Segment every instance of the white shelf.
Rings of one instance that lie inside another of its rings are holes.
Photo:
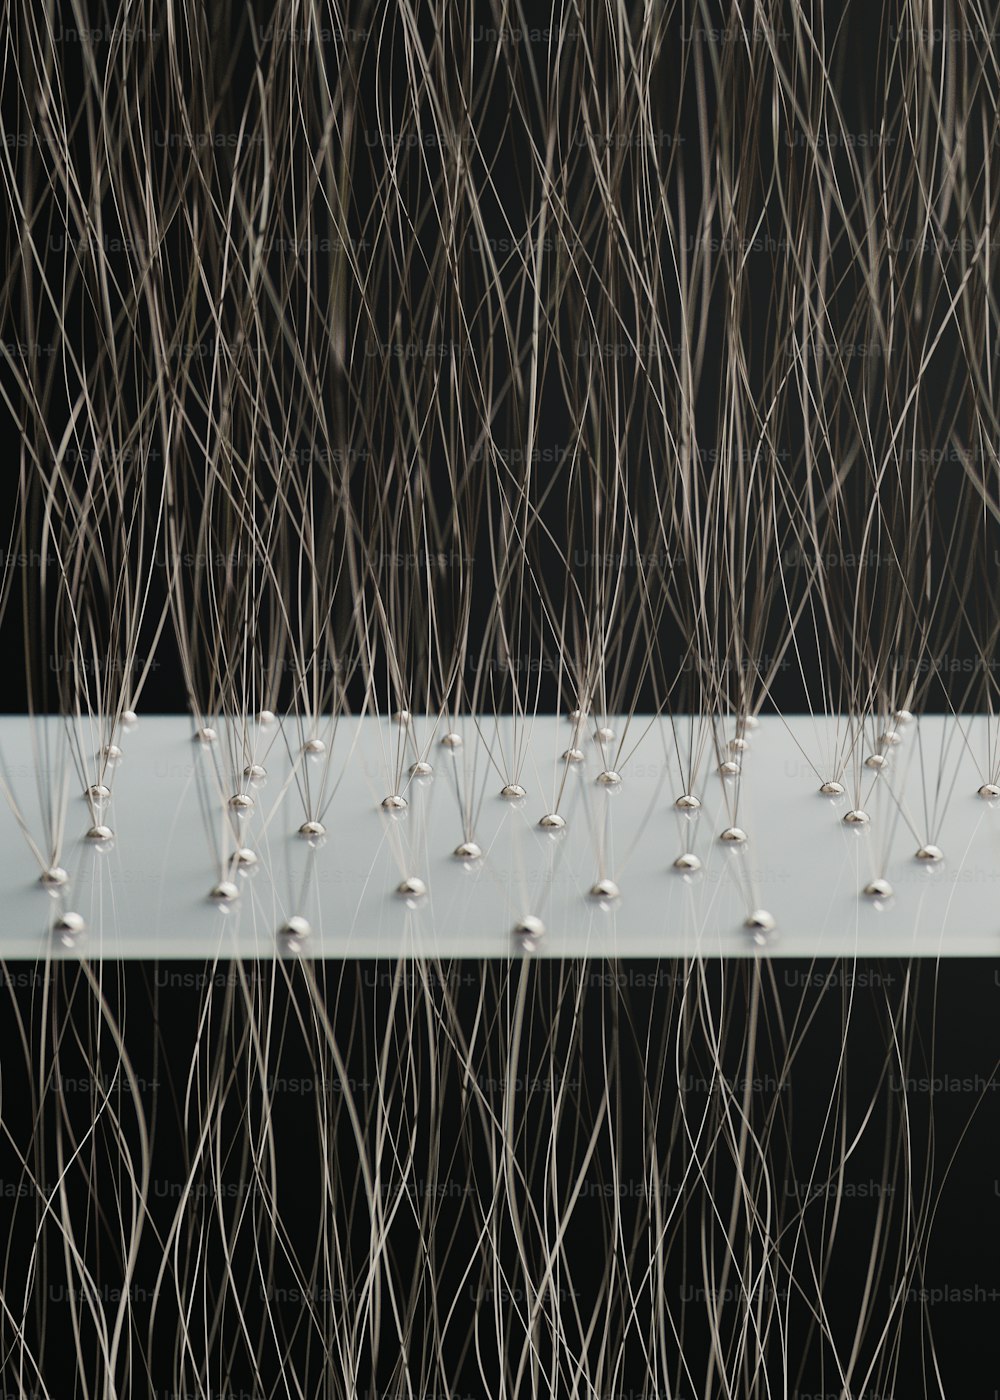
[[[528,796],[519,804],[498,797],[513,744],[511,721],[461,721],[465,744],[452,752],[438,744],[433,722],[414,716],[408,737],[392,721],[342,719],[320,757],[299,756],[300,731],[289,724],[249,729],[253,755],[269,772],[247,817],[235,818],[225,800],[243,784],[241,737],[221,726],[216,744],[200,745],[183,717],[146,717],[123,735],[105,818],[116,838],[106,851],[83,839],[90,817],[62,720],[2,719],[0,743],[8,783],[34,840],[46,846],[41,797],[67,784],[66,835],[59,857],[70,883],[53,895],[38,886],[36,861],[6,802],[0,803],[0,954],[7,959],[83,953],[92,958],[272,957],[281,943],[275,932],[290,915],[309,920],[309,955],[328,957],[501,957],[522,954],[512,927],[526,914],[545,921],[535,956],[669,958],[755,955],[760,951],[743,922],[755,907],[768,910],[778,925],[765,947],[777,957],[990,956],[1000,951],[1000,810],[977,795],[988,750],[987,720],[930,716],[908,726],[882,774],[849,764],[842,800],[821,797],[810,761],[835,749],[834,722],[766,717],[751,737],[740,780],[722,780],[709,745],[695,786],[703,808],[686,815],[672,805],[682,790],[669,720],[634,719],[616,763],[623,781],[616,790],[595,782],[605,762],[587,727],[584,763],[567,767],[560,759],[573,731],[566,719],[539,717],[519,729],[526,755],[517,775]],[[252,875],[233,875],[242,894],[222,910],[206,896],[228,870],[236,826],[260,859]],[[318,794],[326,773],[325,841],[313,848],[295,833],[309,814],[300,785]],[[66,909],[81,914],[88,930],[72,949],[53,936],[53,921]],[[398,753],[408,809],[393,817],[382,810],[380,800],[394,788]],[[546,833],[536,823],[554,805],[565,772],[564,832]],[[871,825],[853,830],[841,818],[855,802],[854,771]],[[587,894],[601,875],[617,882],[621,897],[604,908]],[[417,743],[434,765],[434,777],[413,783],[407,775]],[[471,834],[485,852],[481,861],[465,866],[451,852]],[[427,894],[410,906],[395,890],[411,874],[426,883]],[[881,902],[859,892],[876,875],[889,879],[895,895]],[[688,878],[672,867],[685,850],[698,855],[704,868]],[[942,847],[944,860],[930,867],[913,857],[926,840]],[[727,848],[717,838],[737,822],[749,835],[745,847]],[[91,761],[101,737],[80,727],[81,749]],[[473,833],[463,829],[461,795],[477,814]]]

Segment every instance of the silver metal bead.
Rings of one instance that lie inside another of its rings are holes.
[[[390,811],[401,811],[406,809],[408,805],[406,799],[398,794],[390,794],[382,800],[381,804],[382,808]]]
[[[412,765],[409,770],[410,776],[416,779],[430,777],[433,773],[433,769],[431,764],[423,760],[419,760]]]
[[[124,710],[121,716],[121,722],[123,727],[131,729],[137,725],[139,717],[137,713],[133,710]]]
[[[295,915],[288,918],[278,931],[279,936],[284,942],[289,951],[298,951],[302,942],[310,937],[312,933],[311,927],[307,920],[300,916]]]
[[[545,926],[541,919],[528,914],[518,921],[513,930],[515,936],[521,939],[533,941],[543,936],[545,932]]]
[[[887,747],[897,745],[902,742],[902,736],[893,730],[888,730],[881,735],[879,740],[880,744]]]
[[[526,790],[519,784],[515,783],[511,783],[506,785],[501,789],[500,796],[508,800],[518,800],[526,797]]]
[[[749,745],[749,741],[745,737],[737,736],[732,739],[729,746],[732,752],[742,752],[748,749]]]
[[[599,727],[594,732],[593,739],[600,744],[606,744],[614,742],[616,736],[613,730],[607,727]]]
[[[309,840],[315,840],[323,837],[326,833],[325,827],[321,822],[313,820],[307,820],[298,828],[298,835]]]
[[[562,755],[563,761],[570,764],[577,764],[585,761],[585,756],[583,751],[578,748],[568,748]]]
[[[914,719],[914,715],[909,710],[901,709],[896,711],[893,717],[894,723],[901,726],[911,723]]]
[[[51,866],[42,871],[39,877],[39,883],[46,887],[51,888],[61,887],[67,883],[69,878],[65,869],[59,866]]]
[[[461,843],[454,851],[454,855],[457,859],[470,861],[480,859],[483,853],[479,845],[472,841]]]
[[[113,840],[114,834],[111,828],[101,824],[90,827],[86,834],[86,839],[92,842],[99,843],[105,843]]]
[[[82,915],[75,911],[64,911],[56,920],[53,927],[55,933],[61,936],[62,940],[69,945],[86,930],[86,923]]]
[[[831,780],[822,784],[819,790],[820,794],[825,796],[832,797],[842,796],[845,791],[844,787],[839,781]]]
[[[868,825],[870,821],[869,815],[861,809],[853,809],[844,814],[843,820],[845,824],[853,825],[857,826]]]
[[[757,716],[748,714],[744,719],[743,726],[747,731],[757,730],[760,725],[760,721]]]
[[[674,806],[678,809],[683,810],[697,810],[701,808],[701,802],[696,796],[689,794],[683,794],[676,799]]]
[[[879,771],[888,767],[888,760],[884,755],[876,754],[872,754],[865,759],[865,766],[871,769]]]
[[[411,876],[401,881],[397,888],[397,893],[405,897],[415,899],[423,897],[427,892],[426,884],[419,877]]]
[[[217,731],[213,728],[209,726],[204,726],[196,731],[194,737],[196,741],[205,744],[212,744],[218,739]]]
[[[748,840],[746,832],[742,829],[736,826],[725,829],[720,835],[720,841],[730,844],[743,844]]]
[[[101,752],[105,760],[112,763],[118,762],[123,757],[123,750],[117,745],[112,743],[104,745]]]
[[[620,785],[622,781],[621,777],[615,770],[606,770],[598,775],[596,782],[601,785],[607,787],[615,787]]]
[[[242,869],[249,869],[257,865],[258,858],[255,852],[251,849],[247,847],[241,847],[234,852],[232,858],[232,862]]]
[[[598,900],[616,900],[620,895],[620,889],[613,880],[605,878],[598,881],[592,886],[589,892],[591,897]]]
[[[585,717],[585,712],[579,709],[574,709],[567,713],[567,719],[575,725],[580,724]]]
[[[542,816],[539,820],[538,824],[541,828],[552,831],[565,829],[566,824],[565,820],[559,813],[550,813]]]
[[[697,856],[691,853],[684,853],[676,858],[673,864],[675,869],[684,872],[694,872],[699,871],[702,867],[702,862]]]
[[[719,774],[723,777],[731,777],[739,775],[741,771],[741,767],[738,762],[731,760],[725,760],[719,766]]]
[[[93,803],[103,803],[110,799],[111,795],[111,789],[103,784],[97,783],[89,786],[86,790],[85,796]]]
[[[462,747],[464,742],[462,736],[456,732],[449,732],[444,735],[441,740],[442,746],[451,749],[457,749]]]
[[[767,910],[757,909],[750,914],[745,921],[745,926],[750,930],[761,933],[770,933],[776,928],[776,920]]]
[[[893,894],[893,888],[888,880],[880,877],[869,882],[864,888],[864,894],[872,898],[890,898]]]
[[[243,792],[239,792],[230,797],[229,804],[230,809],[244,814],[255,807],[255,800],[250,794]]]
[[[267,709],[263,709],[259,712],[258,719],[258,723],[262,726],[268,726],[274,723],[276,717],[273,711]]]
[[[930,863],[935,863],[943,860],[943,853],[940,848],[935,845],[929,843],[920,847],[915,854],[915,858],[920,861]]]
[[[410,712],[405,709],[400,709],[394,716],[394,722],[400,726],[405,726],[409,725],[411,718]]]
[[[979,797],[985,800],[994,800],[1000,797],[1000,786],[992,783],[985,783],[978,790]]]
[[[254,782],[259,782],[266,778],[266,770],[262,765],[255,763],[251,763],[244,768],[243,775],[247,780]]]
[[[326,745],[324,741],[317,737],[312,737],[304,743],[302,751],[305,755],[314,756],[323,755],[326,751]]]
[[[221,881],[212,888],[209,896],[213,901],[221,903],[230,903],[239,898],[239,889],[235,884],[229,881]]]

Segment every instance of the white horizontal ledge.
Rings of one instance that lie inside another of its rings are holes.
[[[598,744],[590,721],[577,735],[583,761],[563,761],[575,730],[565,718],[460,720],[461,745],[441,745],[442,727],[432,719],[325,721],[310,735],[297,723],[218,727],[215,743],[197,743],[187,718],[146,716],[116,737],[123,756],[103,771],[112,795],[98,815],[115,834],[109,843],[86,839],[91,818],[70,736],[92,782],[100,773],[101,734],[87,723],[8,717],[0,721],[5,780],[25,826],[0,802],[0,956],[11,959],[58,955],[118,958],[272,957],[289,943],[278,931],[291,919],[309,924],[298,949],[323,958],[524,956],[518,924],[541,921],[530,956],[679,958],[768,954],[791,957],[978,956],[1000,953],[1000,807],[978,796],[991,746],[988,719],[929,716],[905,727],[898,745],[863,739],[843,773],[844,796],[821,797],[818,781],[844,750],[845,720],[765,717],[737,755],[741,775],[723,779],[712,742],[703,743],[693,784],[702,806],[683,812],[674,803],[685,789],[670,719],[606,720],[616,737]],[[46,805],[58,814],[63,791],[64,835],[56,855],[68,881],[52,890],[41,888],[28,836],[48,855],[51,828]],[[776,927],[755,940],[746,918],[766,910]],[[229,860],[240,844],[258,857],[248,874]],[[875,878],[890,882],[893,896],[879,900],[861,892]],[[68,914],[79,915],[86,932],[60,936],[57,925]],[[944,853],[938,863],[915,859],[916,848],[931,842]],[[229,906],[208,897],[224,881],[239,891]],[[860,801],[871,821],[848,826],[842,816]],[[326,834],[311,844],[298,830],[310,817]],[[881,773],[863,764],[870,748],[889,757]],[[673,863],[684,853],[696,857],[701,869],[682,873]],[[479,846],[482,856],[461,860],[453,853],[465,841]],[[248,761],[267,769],[262,783],[243,778]],[[512,781],[526,789],[520,801],[498,795]],[[241,791],[253,797],[242,816],[229,802]],[[747,833],[742,845],[719,840],[733,826]],[[411,778],[417,760],[431,763],[432,776]],[[538,820],[554,812],[566,826],[545,829]],[[407,806],[386,810],[381,801],[398,793]],[[612,882],[603,900],[589,893],[600,880]],[[302,754],[302,741],[321,737],[317,753]],[[683,753],[691,722],[677,722]],[[620,783],[598,781],[613,766]]]

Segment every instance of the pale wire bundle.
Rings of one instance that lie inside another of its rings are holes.
[[[0,618],[23,656],[32,756],[2,769],[3,791],[51,900],[51,941],[6,968],[11,996],[0,1095],[9,1240],[0,1281],[0,1374],[9,1395],[727,1397],[945,1395],[955,1383],[924,1294],[950,1168],[977,1129],[978,1102],[943,1133],[904,1086],[935,1074],[938,966],[850,959],[790,977],[765,956],[773,926],[755,864],[730,865],[753,955],[731,960],[665,945],[647,965],[592,951],[583,913],[572,957],[544,958],[546,904],[578,815],[593,874],[589,907],[615,908],[648,819],[612,820],[614,793],[652,756],[666,879],[693,879],[718,784],[724,821],[708,837],[736,851],[752,839],[753,729],[778,724],[838,823],[870,829],[862,899],[887,902],[894,835],[903,826],[924,864],[941,862],[958,753],[971,750],[987,804],[1000,796],[996,692],[998,497],[994,253],[998,72],[991,16],[977,3],[885,9],[857,92],[843,76],[858,6],[574,3],[539,14],[504,3],[85,4],[4,6],[2,171],[9,226],[2,392],[17,461]],[[143,815],[115,799],[145,695],[158,688],[187,709],[209,901],[236,911],[259,865],[276,871],[264,955],[149,964],[89,955],[74,843],[83,836],[94,889],[113,910],[115,827]],[[313,958],[305,904],[338,843],[325,841],[353,771],[365,774],[398,882],[403,957]],[[523,909],[505,958],[442,956],[420,946],[432,796],[448,794],[457,863]],[[549,883],[490,861],[495,800],[511,821],[537,801]],[[849,1186],[867,1172],[854,1225],[843,1225]]]

